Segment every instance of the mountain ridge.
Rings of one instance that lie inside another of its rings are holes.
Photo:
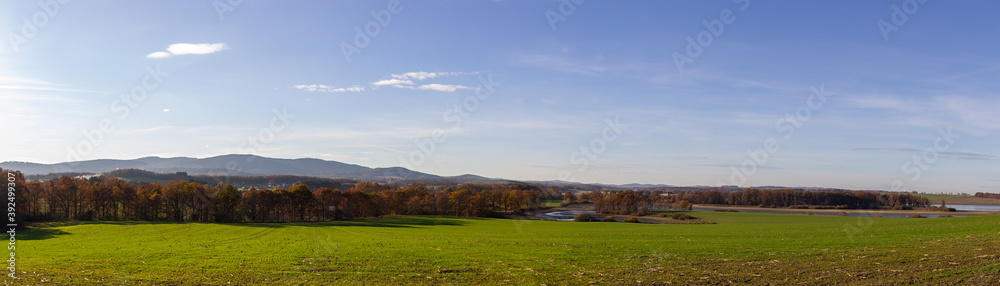
[[[444,177],[411,170],[401,167],[374,168],[334,161],[312,158],[283,159],[266,157],[248,154],[229,154],[203,158],[181,157],[161,158],[154,155],[135,159],[103,159],[47,164],[9,161],[0,163],[1,168],[18,170],[29,175],[43,175],[51,173],[78,172],[103,173],[120,169],[138,169],[161,173],[185,172],[194,175],[222,175],[245,176],[280,175],[295,175],[328,178],[385,179],[407,180],[428,179],[439,179]]]

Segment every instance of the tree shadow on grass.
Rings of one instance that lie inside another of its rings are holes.
[[[54,238],[61,235],[67,235],[71,233],[59,229],[43,228],[29,228],[29,229],[20,231],[16,234],[15,238],[21,240],[42,240],[47,239]]]
[[[36,223],[25,232],[25,237],[29,237],[28,233],[36,232],[35,239],[43,239],[70,233],[53,228],[78,225],[123,225],[127,226],[138,225],[173,225],[196,224],[212,224],[245,227],[280,228],[292,226],[313,227],[328,227],[332,226],[349,227],[374,227],[397,228],[411,228],[433,226],[461,226],[477,220],[488,220],[488,218],[439,216],[388,216],[384,217],[339,221],[305,222],[266,222],[234,223],[202,223],[180,222],[144,221],[81,221]]]
[[[275,228],[291,226],[314,227],[328,227],[332,226],[351,227],[374,227],[397,228],[412,228],[430,226],[458,226],[467,225],[470,220],[482,220],[483,218],[454,217],[438,216],[389,216],[385,217],[340,221],[308,222],[289,222],[267,223],[225,223],[225,225],[248,227],[264,227]]]

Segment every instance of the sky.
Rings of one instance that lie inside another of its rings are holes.
[[[560,180],[594,183],[637,183],[683,185],[804,186],[932,192],[1000,192],[1000,17],[999,1],[596,1],[74,1],[42,0],[0,3],[0,135],[0,161],[57,162],[99,159],[131,159],[150,156],[202,158],[226,154],[252,154],[280,158],[317,158],[373,167],[399,166],[437,175],[470,174],[520,180]]]

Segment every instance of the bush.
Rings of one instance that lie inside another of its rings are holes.
[[[694,219],[694,217],[687,214],[673,214],[672,217],[672,219],[677,220],[685,220]]]
[[[631,223],[639,223],[639,222],[638,218],[634,217],[629,217],[625,219],[624,222]]]
[[[915,215],[910,215],[909,218],[926,218],[925,216],[921,215],[913,214]]]
[[[847,216],[847,213],[843,211],[842,211],[837,215],[842,216]]]
[[[573,221],[578,222],[584,222],[591,221],[593,220],[591,215],[588,213],[580,213],[576,215],[575,216],[573,220]]]
[[[603,222],[617,222],[617,219],[616,221],[615,217],[608,215],[610,216],[606,216],[603,220]]]
[[[630,215],[637,216],[647,216],[655,214],[647,210],[639,210],[634,212]]]

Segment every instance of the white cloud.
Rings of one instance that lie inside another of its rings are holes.
[[[443,76],[454,76],[466,74],[462,72],[424,72],[409,72],[401,74],[392,74],[391,76],[394,78],[404,80],[412,79],[417,80],[423,80],[436,77]]]
[[[167,51],[174,55],[197,54],[199,55],[204,54],[209,54],[217,52],[224,50],[229,48],[224,43],[200,44],[179,43],[177,44],[173,44],[168,47]]]
[[[405,88],[409,87],[414,84],[413,81],[408,80],[396,79],[389,79],[387,80],[382,80],[372,83],[372,85],[377,86],[392,86],[400,88]]]
[[[459,85],[432,84],[428,84],[426,85],[422,85],[418,87],[418,89],[425,90],[432,90],[446,92],[453,92],[459,89],[471,89],[470,87]]]
[[[340,92],[338,93],[350,92],[354,93],[357,92],[361,92],[365,90],[365,88],[361,86],[356,85],[351,87],[343,88],[336,88],[336,87],[319,84],[314,84],[310,85],[297,85],[293,87],[304,91],[315,92]]]
[[[172,55],[169,53],[160,51],[158,52],[151,53],[146,56],[147,58],[156,59],[160,59],[169,57]]]
[[[186,55],[191,54],[198,55],[209,54],[229,49],[224,43],[205,43],[199,44],[179,43],[177,44],[173,44],[168,47],[166,52],[162,51],[154,52],[147,55],[146,58],[157,59],[166,58],[175,55]]]
[[[170,112],[170,109],[165,109],[161,110],[164,112]]]

